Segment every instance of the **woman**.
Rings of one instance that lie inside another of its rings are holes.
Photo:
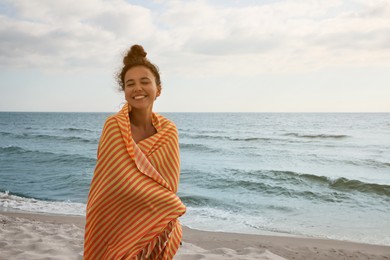
[[[118,76],[118,82],[124,92],[127,103],[117,114],[108,118],[103,129],[98,148],[97,162],[89,193],[87,208],[84,248],[84,259],[172,259],[181,243],[182,230],[178,218],[185,213],[186,208],[176,194],[178,187],[180,168],[179,152],[177,128],[172,122],[158,114],[152,112],[154,102],[161,92],[161,84],[158,68],[149,61],[142,46],[133,45],[123,60],[124,65]]]

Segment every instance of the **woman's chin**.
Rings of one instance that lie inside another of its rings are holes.
[[[133,103],[129,103],[129,106],[131,106],[132,110],[147,110],[152,108],[153,106],[153,102],[152,104],[136,102],[131,102]]]

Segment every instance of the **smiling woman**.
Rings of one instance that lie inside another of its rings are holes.
[[[160,85],[156,84],[155,78],[149,69],[145,67],[141,66],[136,66],[128,70],[125,75],[125,85],[124,89],[125,95],[126,100],[132,108],[131,115],[137,114],[136,110],[137,111],[146,109],[148,111],[152,110],[152,107],[155,99],[160,95],[161,89]]]
[[[84,259],[172,259],[179,247],[182,235],[182,229],[178,218],[185,213],[186,208],[177,195],[180,170],[180,161],[177,128],[171,121],[152,112],[154,101],[161,93],[161,84],[158,69],[146,57],[146,53],[140,45],[134,45],[123,60],[124,66],[118,76],[118,82],[124,92],[127,103],[117,114],[107,119],[99,142],[97,163],[91,185],[87,204],[84,249]]]

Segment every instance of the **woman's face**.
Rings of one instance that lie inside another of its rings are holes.
[[[126,100],[132,108],[137,109],[152,109],[155,99],[159,96],[161,91],[161,87],[156,85],[156,81],[154,76],[152,72],[146,67],[142,66],[137,66],[129,69],[126,73],[124,79],[124,91]]]

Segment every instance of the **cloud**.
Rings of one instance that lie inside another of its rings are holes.
[[[107,63],[112,64],[115,57],[113,53],[118,53],[118,47],[127,47],[128,43],[137,39],[150,38],[154,33],[149,10],[143,7],[130,5],[124,1],[117,1],[109,2],[94,0],[92,1],[62,1],[58,2],[48,1],[13,1],[8,3],[10,7],[14,9],[15,16],[0,16],[0,33],[2,37],[0,44],[0,61],[3,66],[20,67],[31,67],[47,69],[57,68],[61,69],[94,68],[106,67]]]
[[[100,68],[111,69],[119,66],[120,54],[133,43],[142,43],[151,56],[151,60],[170,73],[225,75],[230,73],[243,74],[276,73],[307,70],[338,65],[388,64],[390,56],[388,44],[390,37],[390,1],[335,0],[323,1],[316,0],[278,1],[255,5],[229,6],[227,2],[222,5],[204,1],[155,1],[153,5],[143,6],[132,4],[123,0],[107,1],[100,0],[78,1],[52,1],[48,0],[30,1],[17,0],[5,2],[10,12],[0,14],[0,64],[7,67],[32,67],[44,69],[58,68],[63,70]]]
[[[388,64],[390,54],[387,46],[390,20],[389,1],[336,1],[282,1],[254,6],[243,6],[236,8],[212,5],[205,1],[195,1],[189,2],[171,1],[161,19],[175,41],[173,45],[175,50],[175,56],[168,51],[164,54],[173,56],[163,65],[180,64],[173,69],[178,73],[229,75],[231,73],[239,74],[286,73],[297,72],[342,65],[353,66],[366,66],[372,64]]]

